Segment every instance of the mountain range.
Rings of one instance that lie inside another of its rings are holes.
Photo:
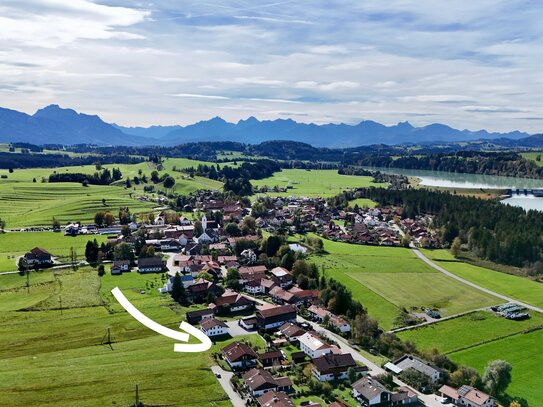
[[[172,146],[190,142],[211,141],[234,141],[251,144],[272,140],[288,140],[302,142],[321,147],[351,147],[378,144],[398,145],[408,143],[417,143],[505,139],[516,140],[528,137],[529,134],[517,131],[506,133],[496,133],[483,130],[476,131],[460,130],[438,123],[422,127],[414,127],[408,122],[401,122],[390,127],[373,121],[363,121],[355,125],[341,124],[327,124],[323,125],[300,123],[291,119],[259,120],[253,117],[233,123],[228,122],[219,117],[185,126],[126,127],[104,122],[99,116],[79,113],[72,109],[65,109],[55,105],[50,105],[39,110],[32,115],[0,107],[0,142],[28,142],[36,144],[64,144],[126,145],[130,146],[153,145]]]

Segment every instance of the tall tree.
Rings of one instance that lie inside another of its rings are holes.
[[[486,368],[482,380],[483,384],[489,393],[494,396],[498,396],[503,393],[511,381],[511,376],[512,366],[504,360],[494,360],[489,363]]]

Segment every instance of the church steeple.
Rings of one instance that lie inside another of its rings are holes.
[[[204,234],[207,229],[207,218],[205,214],[204,214],[201,221],[202,225],[202,228],[204,232]]]

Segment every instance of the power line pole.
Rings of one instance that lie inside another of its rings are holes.
[[[30,272],[27,268],[26,272],[27,282],[26,280],[27,293],[29,293],[30,286],[29,282],[29,278]]]
[[[139,397],[139,386],[137,383],[135,386],[136,393],[135,391],[135,407],[139,407],[140,406]]]
[[[59,300],[60,310],[61,316],[63,315],[62,300],[62,298],[60,294],[59,296]]]

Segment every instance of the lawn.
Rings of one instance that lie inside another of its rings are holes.
[[[370,315],[377,319],[383,328],[391,330],[395,318],[403,307],[410,310],[424,306],[440,308],[444,316],[492,305],[501,302],[493,297],[471,288],[442,275],[418,259],[410,249],[389,247],[357,245],[324,240],[325,255],[313,255],[310,259],[326,271],[326,277],[332,277],[349,287],[355,297],[367,308]]]
[[[396,335],[402,339],[414,342],[420,350],[429,351],[436,347],[442,353],[450,353],[486,342],[512,335],[537,327],[543,327],[543,315],[531,311],[531,318],[523,321],[511,321],[487,311],[479,311],[468,315],[397,333]]]
[[[543,387],[541,383],[541,367],[543,363],[543,354],[540,347],[543,342],[543,329],[527,334],[520,334],[454,353],[449,355],[454,361],[474,367],[482,374],[489,361],[503,358],[513,366],[512,375],[512,382],[506,391],[511,397],[517,397],[525,399],[529,406],[543,406]]]
[[[543,152],[539,151],[535,151],[531,152],[528,152],[520,153],[521,156],[529,160],[533,161],[539,166],[543,166],[543,161],[541,161],[541,158],[538,162],[536,159],[539,155],[540,158],[543,154]]]
[[[204,354],[189,354],[173,353],[173,340],[154,333],[137,322],[112,299],[109,290],[117,285],[136,307],[154,320],[171,328],[177,328],[187,309],[173,304],[168,296],[161,296],[156,289],[162,282],[161,275],[142,275],[131,273],[120,276],[106,275],[100,279],[94,269],[82,268],[75,272],[67,271],[57,272],[55,282],[46,276],[52,271],[40,273],[31,283],[30,294],[25,289],[26,278],[17,276],[0,275],[0,341],[3,345],[0,350],[0,405],[19,406],[37,405],[44,406],[125,406],[134,402],[134,385],[139,384],[141,400],[147,404],[195,407],[205,405],[224,407],[232,405],[209,368],[212,363],[211,354],[225,344],[220,342]],[[109,327],[114,342],[111,347],[100,344]],[[55,301],[60,295],[63,301],[62,314]],[[16,312],[22,307],[31,307],[40,311]],[[251,334],[250,341],[263,341],[257,336]]]
[[[370,208],[374,208],[379,205],[378,204],[378,203],[368,198],[359,198],[349,201],[349,205],[354,208],[355,205],[358,205],[359,208],[363,208],[367,207]]]
[[[358,176],[342,175],[338,174],[336,170],[314,170],[292,169],[286,169],[276,173],[271,177],[259,180],[250,180],[254,187],[260,187],[265,186],[272,187],[277,186],[282,187],[293,186],[284,193],[269,193],[275,196],[301,196],[316,197],[314,196],[328,197],[336,195],[345,190],[359,187],[376,186],[386,186],[386,184],[372,182],[372,177],[366,176]]]
[[[543,307],[543,284],[518,276],[508,274],[473,265],[456,260],[450,253],[445,250],[423,250],[424,254],[445,269],[463,278],[479,285],[483,287],[518,300],[539,307]]]
[[[84,260],[85,247],[88,240],[96,239],[99,243],[107,241],[106,236],[98,235],[90,235],[86,236],[82,235],[74,237],[68,237],[59,232],[9,232],[0,235],[0,272],[17,270],[16,258],[35,247],[40,247],[48,250],[58,261],[67,261],[70,253],[70,248],[74,247],[80,260]]]

